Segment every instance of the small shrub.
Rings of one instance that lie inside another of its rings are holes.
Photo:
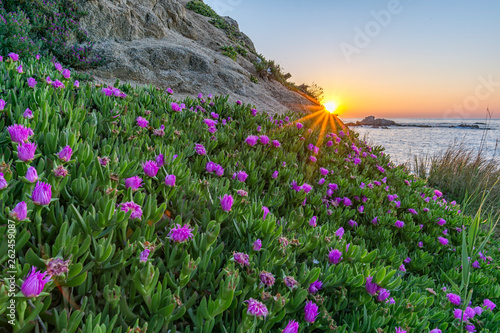
[[[248,53],[247,49],[239,45],[236,46],[236,51],[241,55],[245,57]]]
[[[223,45],[225,46],[221,46],[222,54],[229,57],[234,60],[236,60],[238,53],[234,48],[233,46],[227,45]]]
[[[219,16],[210,6],[206,4],[202,1],[192,0],[193,1],[189,1],[186,5],[186,8],[206,17],[219,18]]]
[[[256,84],[258,83],[258,80],[252,73],[250,77],[251,82],[252,82]]]

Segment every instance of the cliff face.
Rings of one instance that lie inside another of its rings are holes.
[[[152,84],[162,87],[170,87],[181,95],[190,95],[200,93],[230,95],[230,100],[241,100],[246,103],[255,104],[258,109],[274,113],[281,113],[288,110],[309,111],[319,108],[316,104],[300,94],[289,90],[277,81],[258,77],[253,62],[257,60],[256,56],[249,51],[246,57],[238,55],[235,61],[221,53],[221,45],[237,45],[228,38],[225,32],[210,23],[210,19],[185,8],[187,0],[87,0],[80,6],[89,14],[82,19],[82,27],[88,31],[90,37],[95,43],[95,49],[101,52],[107,60],[107,64],[91,72],[99,80],[111,83],[117,78],[135,84]],[[239,39],[244,41],[250,50],[254,50],[253,42],[242,33]],[[236,21],[226,17],[226,22],[238,29]],[[250,81],[251,74],[259,78],[257,85]]]

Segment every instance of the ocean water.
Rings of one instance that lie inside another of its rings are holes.
[[[360,139],[365,137],[369,144],[383,146],[386,152],[396,164],[412,162],[415,155],[421,157],[430,156],[443,151],[451,145],[462,143],[465,147],[478,150],[484,141],[484,150],[488,156],[498,158],[500,154],[500,119],[493,119],[489,120],[481,119],[403,118],[393,118],[395,122],[404,126],[390,126],[386,128],[373,128],[369,126],[354,126],[350,129],[360,133]],[[344,123],[361,121],[361,118],[340,118]]]

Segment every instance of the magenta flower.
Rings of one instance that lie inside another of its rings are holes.
[[[434,192],[437,197],[441,197],[443,194],[441,191],[437,190],[434,191]]]
[[[314,216],[310,219],[309,224],[310,226],[315,227],[317,226],[317,216]]]
[[[317,158],[313,156],[310,156],[309,159],[310,161],[315,162],[317,161]]]
[[[472,267],[477,268],[477,269],[480,268],[480,264],[477,260],[473,262]]]
[[[138,126],[142,128],[146,128],[148,126],[149,122],[149,121],[144,118],[140,116],[136,118],[137,127]]]
[[[262,303],[252,298],[248,300],[244,301],[244,303],[248,303],[247,313],[256,317],[265,317],[268,315],[268,311],[266,306]]]
[[[299,284],[298,283],[292,276],[287,276],[283,278],[283,280],[286,286],[292,289]]]
[[[146,175],[150,177],[155,177],[157,174],[159,169],[155,161],[149,160],[142,164],[143,170]]]
[[[449,293],[446,295],[450,303],[454,304],[455,305],[460,305],[461,303],[461,299],[459,295],[451,293]]]
[[[125,188],[130,188],[134,191],[138,190],[142,185],[142,178],[141,178],[137,176],[132,176],[134,177],[126,178],[125,181]]]
[[[460,321],[465,321],[467,320],[467,316],[466,316],[465,312],[464,312],[460,309],[454,309],[453,313],[455,318],[456,319],[460,319]]]
[[[265,271],[262,271],[259,276],[261,283],[265,285],[270,287],[274,285],[275,281],[275,280],[274,276],[270,273]]]
[[[343,238],[342,237],[344,233],[344,229],[345,228],[341,227],[335,232],[335,236],[338,236],[339,238]]]
[[[405,224],[403,221],[397,220],[395,223],[395,227],[399,228],[403,228]]]
[[[495,308],[496,306],[497,305],[488,299],[485,299],[483,302],[483,307],[485,307],[490,310],[493,311]]]
[[[303,124],[298,122],[296,125],[297,127],[297,129],[301,129],[303,126]]]
[[[61,165],[58,165],[53,171],[55,176],[58,177],[66,177],[68,174],[68,170],[63,167],[65,166]]]
[[[242,171],[239,171],[233,175],[233,179],[237,178],[239,180],[237,181],[243,182],[247,179],[248,175],[246,172]]]
[[[407,333],[407,331],[400,327],[396,327],[395,329],[395,333]]]
[[[166,92],[171,95],[175,93],[174,92],[170,87],[168,88],[167,88]]]
[[[171,105],[172,110],[177,112],[181,112],[183,109],[182,105],[180,105],[174,102],[172,102]]]
[[[50,258],[48,263],[47,264],[47,272],[51,277],[54,276],[59,276],[68,272],[68,268],[70,261],[70,260],[63,261],[65,260],[58,258]]]
[[[58,71],[62,71],[63,68],[61,64],[59,63],[54,63],[55,69]]]
[[[256,144],[259,139],[259,137],[254,135],[250,135],[252,136],[248,136],[245,141],[248,145],[253,146]]]
[[[299,328],[299,323],[294,320],[290,320],[287,325],[282,331],[282,333],[297,333]]]
[[[20,74],[24,73],[23,72],[23,68],[22,65],[19,65],[17,68],[17,72]]]
[[[279,172],[276,170],[275,170],[272,175],[273,180],[274,179],[277,179]]]
[[[165,179],[165,185],[173,187],[175,186],[176,176],[172,174],[173,175],[167,175]]]
[[[321,167],[320,170],[321,175],[323,176],[327,176],[329,172],[329,170],[325,168]]]
[[[262,241],[259,239],[257,239],[253,244],[253,250],[256,251],[260,251],[260,250],[262,246]]]
[[[157,167],[160,168],[165,164],[164,156],[163,154],[159,154],[156,158],[155,160],[156,162]]]
[[[309,193],[312,189],[312,186],[306,183],[304,183],[301,187],[301,188],[305,193]]]
[[[366,279],[366,286],[365,284],[366,289],[369,294],[374,295],[382,288],[376,284],[377,283],[372,282],[373,277],[372,276],[368,276]]]
[[[29,87],[33,88],[35,87],[37,83],[36,79],[35,79],[31,77],[32,78],[28,78],[27,81]]]
[[[23,117],[26,119],[32,119],[33,117],[33,112],[28,108],[27,107],[23,114]]]
[[[28,140],[34,133],[32,129],[23,125],[17,124],[15,124],[8,127],[7,128],[10,135],[12,141],[17,143],[21,143],[29,141]]]
[[[46,276],[47,272],[42,273],[33,266],[29,274],[25,278],[23,283],[21,287],[21,291],[25,297],[30,298],[36,297],[40,295],[44,288],[45,284],[51,281],[50,276]]]
[[[423,247],[423,242],[418,242],[418,247],[421,248]]]
[[[270,211],[269,211],[268,207],[264,206],[263,206],[261,210],[264,212],[263,215],[263,221],[265,220]]]
[[[352,201],[347,197],[345,197],[344,196],[343,201],[344,206],[350,206],[352,205]]]
[[[449,240],[443,237],[438,237],[438,241],[443,245],[447,245],[449,242]]]
[[[243,267],[245,266],[249,266],[249,257],[247,254],[239,252],[235,252],[233,255],[233,259]]]
[[[318,312],[318,306],[314,303],[311,301],[309,301],[306,305],[304,309],[305,315],[304,317],[306,321],[310,323],[314,323],[319,313]]]
[[[195,150],[198,155],[206,155],[207,153],[204,146],[201,144],[195,144]]]
[[[182,243],[186,241],[190,238],[194,238],[192,233],[193,229],[190,229],[188,225],[186,223],[185,225],[181,227],[181,225],[177,223],[176,227],[172,228],[166,237],[173,241],[178,243]]]
[[[255,109],[251,109],[251,114],[252,116],[256,116],[257,114],[257,110]]]
[[[150,250],[149,249],[145,249],[145,250],[141,252],[140,257],[140,262],[144,262],[143,263],[147,261],[150,253]]]
[[[207,162],[205,170],[210,173],[214,172],[216,165],[217,164],[211,161]]]
[[[379,291],[379,293],[377,299],[380,302],[382,302],[386,300],[390,296],[390,292],[386,289],[385,288],[381,288]]]
[[[38,181],[32,191],[32,195],[31,198],[34,204],[39,205],[41,206],[50,204],[52,194],[51,190],[51,186],[50,184]]]
[[[231,211],[231,208],[233,204],[234,200],[232,196],[230,195],[225,194],[223,198],[219,198],[220,200],[221,207],[223,211],[227,212]]]
[[[406,268],[405,268],[404,264],[401,264],[399,268],[399,271],[406,272]]]
[[[75,80],[73,86],[75,88],[79,88],[80,82],[77,80]]]
[[[69,69],[64,69],[62,72],[62,74],[65,79],[69,79],[71,75],[71,73]]]
[[[446,222],[443,218],[440,218],[437,222],[438,225],[442,226],[447,223]]]
[[[52,86],[57,89],[59,88],[64,89],[65,87],[65,85],[60,81],[58,80],[56,80],[52,82]]]
[[[408,212],[414,215],[417,215],[418,214],[415,209],[410,208],[409,210],[408,208]]]
[[[10,213],[10,217],[17,220],[17,221],[21,221],[27,218],[27,205],[25,201],[21,201],[23,202],[19,202],[15,207]]]
[[[204,123],[209,127],[215,127],[217,125],[217,121],[210,119],[204,119]]]
[[[374,217],[376,218],[372,219],[371,223],[376,224],[378,224],[378,217]]]
[[[440,329],[436,328],[432,330],[428,333],[442,333],[442,331]]]
[[[328,255],[329,262],[336,265],[342,260],[342,252],[337,249],[331,249]]]
[[[30,166],[27,171],[25,178],[30,182],[33,183],[37,181],[38,180],[38,176],[37,171],[35,168]]]
[[[59,159],[63,162],[67,162],[71,160],[72,152],[73,152],[71,147],[69,146],[65,146],[59,153],[58,155]]]
[[[12,52],[7,55],[13,60],[11,61],[18,61],[19,59],[19,55],[15,53]]]
[[[221,167],[223,166],[221,166],[217,164],[218,165],[216,165],[214,170],[217,176],[222,177],[224,173],[224,169]]]
[[[314,294],[316,293],[322,288],[323,282],[319,280],[314,281],[316,282],[311,283],[308,289],[309,293]]]
[[[265,135],[261,135],[259,138],[260,142],[262,145],[266,145],[268,144],[270,140],[269,137]]]
[[[133,202],[126,202],[121,204],[121,210],[125,212],[131,211],[130,219],[140,219],[142,216],[142,211],[141,206]]]
[[[358,226],[358,223],[355,221],[351,219],[351,220],[348,221],[348,223],[352,228],[353,226],[353,228]]]
[[[279,141],[278,140],[274,140],[273,139],[272,144],[275,148],[279,148],[281,145]]]
[[[237,100],[236,103],[238,105],[242,105],[242,102],[239,100]]]
[[[477,332],[474,325],[470,324],[465,326],[465,330],[468,332]]]

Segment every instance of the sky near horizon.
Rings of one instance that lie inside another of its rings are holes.
[[[221,15],[230,16],[238,21],[241,30],[251,38],[258,52],[263,54],[267,59],[273,59],[292,75],[291,81],[298,84],[315,82],[325,90],[325,98],[323,102],[334,101],[341,105],[340,111],[341,117],[352,118],[370,115],[381,117],[486,118],[486,108],[493,112],[493,118],[500,118],[500,2],[453,0],[377,0],[353,1],[323,0],[307,1],[285,0],[204,0]]]

